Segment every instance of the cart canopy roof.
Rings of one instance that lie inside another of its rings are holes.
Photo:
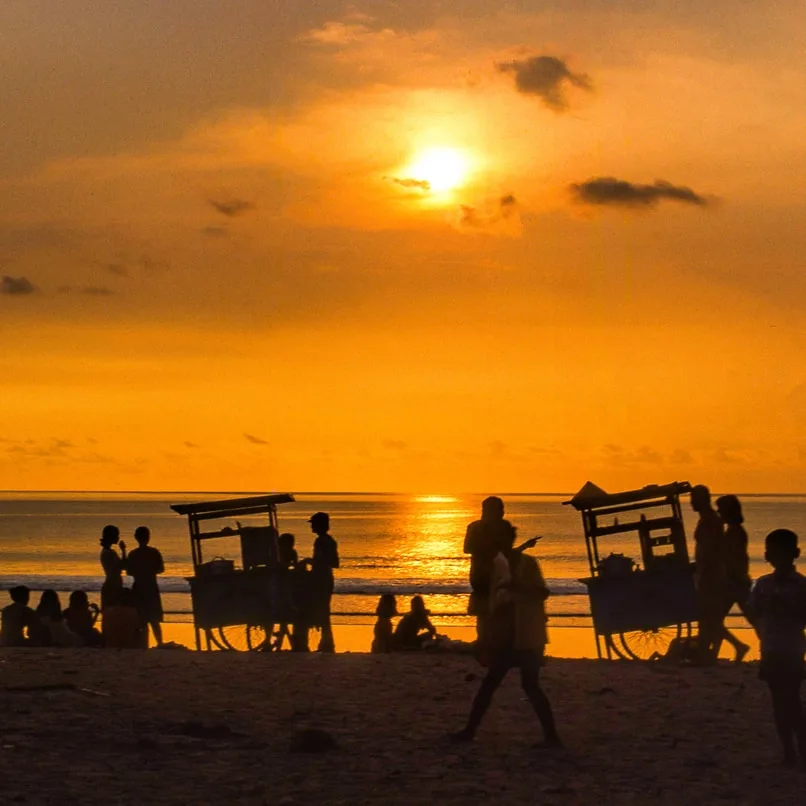
[[[273,507],[278,504],[294,502],[293,495],[286,493],[251,497],[172,505],[171,509],[182,515],[195,515],[216,513],[221,517],[227,517],[236,513],[240,515],[247,514],[252,511],[258,513]]]
[[[648,485],[640,489],[609,494],[593,483],[588,481],[573,498],[562,503],[572,506],[579,511],[659,499],[674,495],[681,495],[691,492],[691,486],[689,482],[675,482],[664,485]]]

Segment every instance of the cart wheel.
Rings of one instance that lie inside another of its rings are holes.
[[[234,625],[219,628],[212,633],[214,642],[219,648],[234,651],[253,651],[262,647],[266,639],[266,633],[264,627],[260,625]]]
[[[620,633],[618,643],[610,636],[610,644],[617,655],[623,659],[636,660],[649,660],[655,655],[664,655],[667,651],[672,640],[679,638],[689,638],[691,634],[691,623],[682,623],[677,625],[649,630]]]

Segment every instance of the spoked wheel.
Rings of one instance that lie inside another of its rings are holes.
[[[691,623],[682,623],[677,625],[647,630],[634,631],[622,633],[617,636],[608,636],[609,644],[617,656],[626,660],[649,660],[655,657],[665,655],[672,641],[679,638],[689,638],[691,634]]]
[[[265,628],[261,625],[232,625],[209,630],[208,635],[212,643],[220,650],[239,651],[252,651],[262,648],[266,639]]]

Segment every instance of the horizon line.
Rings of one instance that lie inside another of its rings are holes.
[[[57,489],[0,489],[0,495],[11,494],[77,494],[164,495],[226,495],[257,496],[278,494],[280,490],[271,491],[263,490],[256,491],[236,490],[94,490]],[[516,496],[539,496],[543,497],[574,496],[576,492],[562,491],[474,491],[454,492],[376,491],[307,490],[288,494],[306,496],[379,496],[400,495],[423,496],[429,495],[438,496],[472,496],[483,495]],[[733,494],[743,497],[805,497],[806,492],[776,492],[739,492]],[[725,491],[712,491],[713,496],[725,494]]]

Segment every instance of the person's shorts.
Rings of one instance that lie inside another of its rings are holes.
[[[759,671],[759,678],[772,686],[800,684],[806,675],[803,656],[778,653],[762,653]]]

